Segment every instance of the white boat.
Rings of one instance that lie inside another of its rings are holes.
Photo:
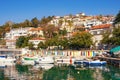
[[[43,56],[45,57],[41,57],[36,60],[35,59],[35,63],[42,64],[53,64],[54,62],[54,60],[52,56]]]
[[[54,64],[40,64],[40,67],[43,69],[48,70],[52,68],[53,66],[54,68]]]
[[[36,64],[33,62],[39,58],[36,56],[24,56],[22,59],[22,64],[30,65],[28,64],[33,65]]]
[[[16,59],[12,57],[2,56],[0,56],[0,62],[5,63],[3,64],[8,63],[15,63]]]
[[[74,64],[75,58],[69,57],[66,58],[64,57],[60,58],[55,59],[55,63],[58,64]]]

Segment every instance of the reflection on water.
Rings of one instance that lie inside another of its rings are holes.
[[[0,67],[0,80],[120,80],[120,69],[110,66],[102,67],[103,66],[97,67],[93,67],[89,66],[91,67],[81,68],[76,68],[73,66],[55,66],[52,64],[40,64],[32,66],[33,65],[18,65],[12,64],[10,65],[10,64],[4,67]]]

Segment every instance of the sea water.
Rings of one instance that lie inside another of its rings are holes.
[[[93,67],[95,66],[83,67],[76,68],[73,66],[55,66],[52,64],[46,64],[30,65],[18,65],[14,64],[12,65],[4,65],[2,66],[1,64],[0,71],[0,80],[120,80],[120,68],[118,68],[111,66],[101,66]]]

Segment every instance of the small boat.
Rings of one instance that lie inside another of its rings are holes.
[[[68,58],[61,57],[63,58],[59,58],[55,59],[56,64],[74,64],[75,58],[67,57]]]
[[[34,65],[35,63],[33,62],[39,58],[35,56],[29,57],[31,56],[24,56],[22,59],[22,64],[27,64]]]
[[[16,59],[15,58],[2,55],[1,57],[0,55],[0,62],[5,63],[15,63]]]
[[[79,65],[83,64],[83,60],[76,60],[75,59],[74,64]]]
[[[45,57],[41,57],[36,60],[35,59],[35,64],[53,64],[54,62],[54,60],[52,56],[43,56]]]
[[[83,63],[85,61],[81,60],[75,60],[74,62],[74,66],[77,67],[83,67],[84,66]]]
[[[82,63],[86,66],[105,66],[107,62],[105,61],[95,60],[97,61],[85,61]]]
[[[48,70],[52,68],[53,66],[54,68],[54,64],[40,64],[39,66],[43,69]]]

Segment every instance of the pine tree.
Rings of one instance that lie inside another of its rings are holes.
[[[113,25],[118,24],[120,23],[120,10],[118,14],[117,14],[113,23]]]

